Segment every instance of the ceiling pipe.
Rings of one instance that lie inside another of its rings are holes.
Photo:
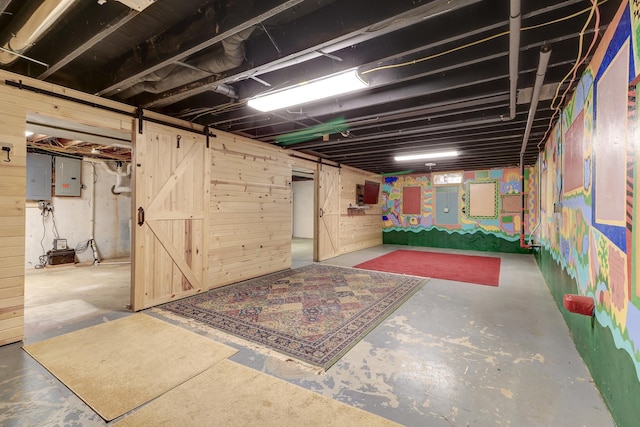
[[[125,78],[94,94],[98,96],[111,95],[122,88],[130,85],[151,72],[157,71],[178,61],[181,61],[193,55],[218,43],[232,35],[263,22],[296,6],[305,0],[288,0],[271,9],[249,19],[221,33],[194,46],[185,49],[172,56],[152,65]]]
[[[222,49],[210,54],[205,55],[188,62],[179,62],[148,74],[139,79],[128,89],[121,92],[118,97],[126,99],[144,92],[158,94],[183,85],[217,74],[230,70],[239,66],[244,62],[245,56],[244,43],[256,27],[249,27],[221,41]],[[237,98],[237,94],[231,86],[220,84],[209,88],[215,92],[233,98]]]
[[[518,65],[519,61],[520,36],[521,28],[521,21],[522,17],[520,0],[510,0],[510,15],[509,60],[510,97],[510,105],[509,120],[513,119],[516,114],[517,88],[519,69]]]
[[[382,21],[343,35],[333,40],[324,42],[298,52],[275,59],[270,62],[244,71],[215,82],[205,83],[194,88],[183,88],[163,97],[151,101],[143,105],[146,108],[162,107],[209,90],[210,86],[245,79],[253,78],[312,60],[316,58],[342,50],[395,31],[401,30],[441,14],[448,13],[479,2],[481,0],[437,0],[417,7]]]
[[[44,72],[37,77],[40,80],[44,80],[58,71],[73,61],[81,55],[117,31],[140,13],[132,9],[125,14],[120,16],[116,20],[109,23],[104,26],[103,29],[95,34],[89,39],[84,42],[49,66]]]
[[[521,21],[522,17],[521,12],[521,4],[520,0],[510,0],[510,20],[509,43],[509,77],[510,81],[509,104],[509,117],[502,116],[495,118],[482,119],[475,122],[467,123],[470,125],[492,123],[503,121],[509,121],[514,119],[516,115],[517,95],[517,83],[519,72],[519,57],[520,43]],[[438,125],[433,128],[438,130]]]
[[[36,10],[29,14],[22,15],[22,19],[18,18],[17,29],[12,29],[10,38],[4,42],[0,51],[0,64],[7,65],[12,63],[17,60],[19,56],[26,51],[40,39],[44,36],[49,29],[78,1],[76,0],[44,0]]]
[[[541,90],[548,65],[551,52],[551,47],[545,44],[540,50],[539,64],[536,73],[536,77],[530,106],[522,144],[520,152],[520,168],[521,190],[521,221],[520,244],[521,248],[530,249],[535,246],[529,244],[525,244],[524,238],[525,230],[525,210],[526,208],[525,191],[524,157],[532,126],[537,108]]]
[[[548,45],[544,45],[540,50],[540,54],[538,68],[537,68],[532,97],[523,139],[522,147],[520,152],[521,156],[524,155],[530,134],[538,103],[546,72],[548,65],[551,52],[551,47]]]

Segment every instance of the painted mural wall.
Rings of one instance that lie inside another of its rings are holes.
[[[545,144],[538,163],[541,175],[541,226],[539,230],[540,243],[562,269],[575,283],[576,293],[595,298],[595,321],[611,334],[615,346],[608,353],[622,350],[635,368],[635,372],[624,372],[624,382],[616,381],[619,387],[634,387],[637,391],[640,380],[640,247],[639,162],[637,144],[638,105],[636,100],[640,75],[640,1],[624,2],[615,19],[609,26],[590,64],[582,76],[572,97],[561,110],[560,119]],[[548,279],[552,291],[561,285]],[[600,343],[594,342],[586,351],[594,351]],[[628,398],[635,399],[636,407],[640,407],[638,396]],[[606,401],[608,394],[601,388]],[[591,359],[583,354],[588,364]]]
[[[519,168],[485,170],[385,177],[382,193],[384,243],[401,243],[408,239],[408,244],[445,247],[461,247],[480,250],[495,250],[495,245],[489,246],[485,245],[487,237],[513,243],[512,247],[519,248],[522,216],[521,199],[522,188]],[[533,168],[526,168],[525,173],[525,236],[537,225],[537,183]],[[459,235],[456,246],[449,245],[451,235]],[[395,237],[406,233],[410,239]],[[470,239],[479,235],[486,237],[482,239]],[[462,239],[469,244],[461,244]],[[440,235],[449,237],[443,239]]]

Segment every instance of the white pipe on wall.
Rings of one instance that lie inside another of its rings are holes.
[[[95,190],[97,178],[97,174],[95,168],[95,163],[90,163],[92,170],[92,177],[90,201],[91,205],[90,222],[90,230],[89,239],[94,241],[95,225],[95,204],[96,192]]]
[[[113,194],[130,193],[132,188],[126,186],[122,186],[122,177],[130,176],[132,167],[132,163],[127,163],[126,172],[124,171],[122,166],[118,166],[116,170],[114,170],[105,162],[101,160],[97,159],[91,159],[92,162],[101,164],[106,172],[116,177],[116,182],[111,190]]]
[[[521,223],[520,246],[524,248],[532,248],[531,244],[525,244],[524,239],[525,225],[524,221],[525,203],[525,198],[524,161],[524,157],[533,122],[537,108],[541,89],[548,65],[551,52],[551,47],[545,44],[540,50],[539,60],[529,112],[520,153],[520,167],[521,191]]]

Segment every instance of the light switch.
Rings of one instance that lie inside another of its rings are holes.
[[[449,211],[448,207],[446,207],[443,209],[444,213],[448,213]]]

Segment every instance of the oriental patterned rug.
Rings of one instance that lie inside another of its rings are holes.
[[[302,268],[284,271],[216,289],[160,306],[161,308],[257,343],[326,370],[344,355],[347,351],[409,298],[428,281],[422,278],[319,264],[313,264]]]

